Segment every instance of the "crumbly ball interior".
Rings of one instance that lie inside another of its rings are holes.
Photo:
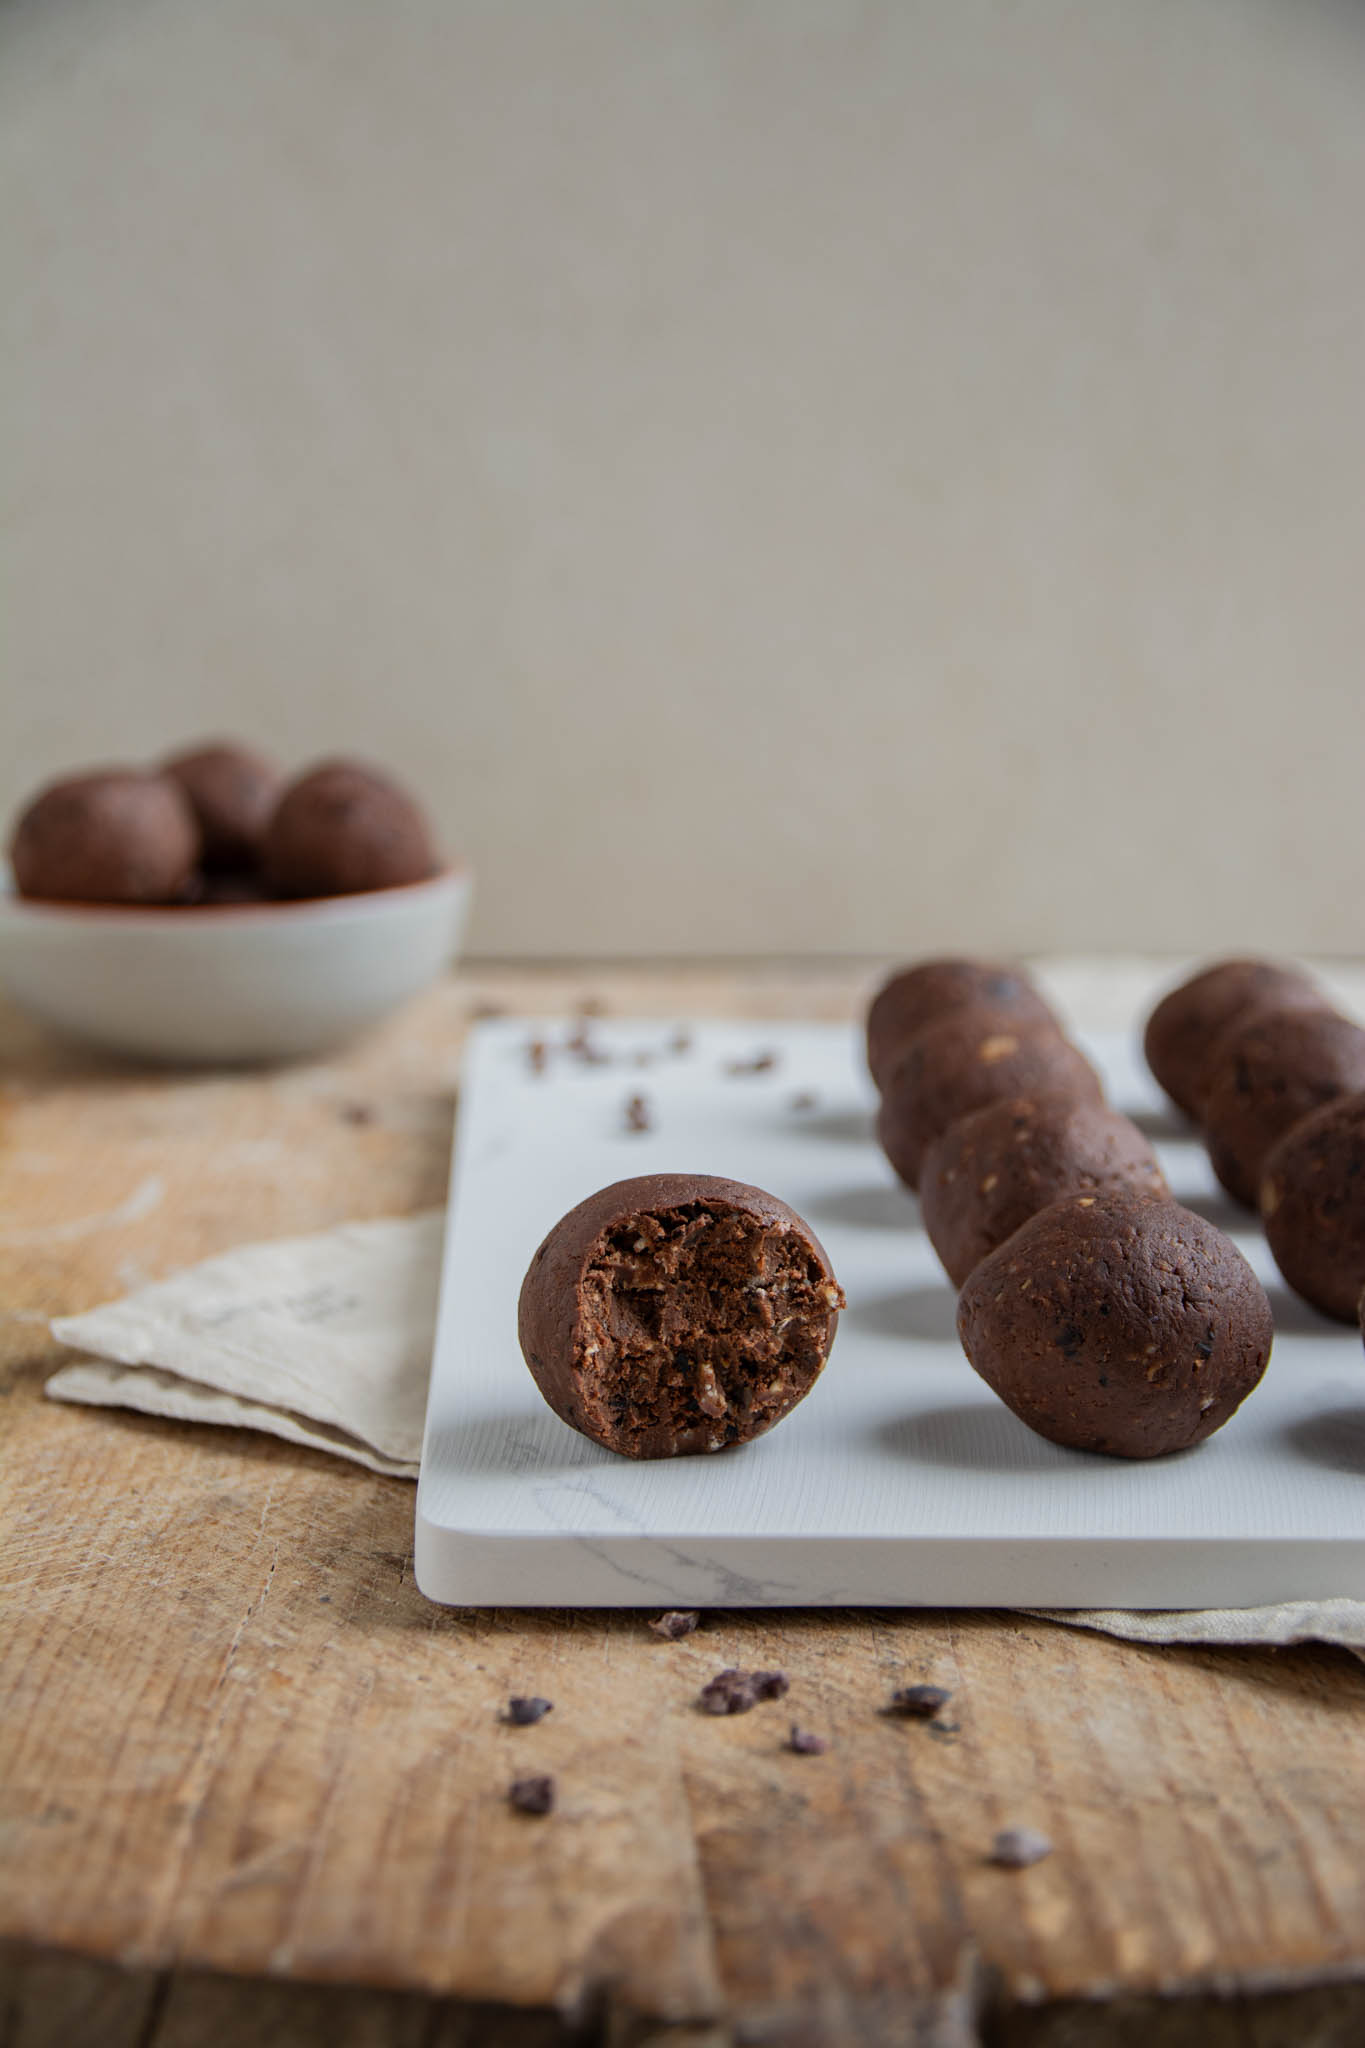
[[[607,1438],[627,1453],[659,1455],[670,1436],[680,1451],[713,1450],[769,1427],[808,1389],[822,1366],[829,1342],[831,1313],[843,1299],[798,1233],[745,1212],[696,1204],[634,1217],[602,1238],[579,1289],[579,1397],[601,1422]]]

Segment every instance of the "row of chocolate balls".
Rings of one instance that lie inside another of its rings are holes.
[[[1129,1457],[1160,1455],[1197,1444],[1220,1427],[1257,1383],[1269,1356],[1274,1326],[1265,1293],[1232,1239],[1172,1199],[1151,1146],[1133,1123],[1105,1104],[1100,1082],[1027,976],[988,962],[927,961],[901,971],[878,992],[867,1018],[869,1064],[883,1094],[878,1135],[901,1180],[918,1189],[926,1229],[960,1295],[957,1326],[970,1363],[1012,1410],[1039,1434],[1070,1447]]]
[[[1365,1030],[1332,1008],[1320,986],[1301,971],[1252,958],[1214,963],[1170,992],[1153,1010],[1143,1040],[1149,1067],[1173,1102],[1199,1127],[1219,1182],[1238,1203],[1259,1211],[1271,1251],[1292,1289],[1336,1320],[1365,1323]]]
[[[153,768],[106,767],[49,783],[26,805],[15,824],[8,854],[19,894],[37,900],[132,906],[237,903],[276,897],[303,898],[364,892],[421,881],[439,865],[427,821],[414,799],[379,769],[351,761],[324,761],[291,781],[255,748],[216,741],[177,753]]]

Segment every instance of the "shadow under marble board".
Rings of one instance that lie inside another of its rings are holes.
[[[1358,1334],[1325,1322],[1284,1293],[1254,1218],[1237,1218],[1236,1239],[1274,1293],[1281,1324],[1264,1381],[1220,1434],[1187,1454],[1135,1464],[1061,1449],[1029,1432],[972,1372],[954,1336],[954,1300],[917,1218],[873,1140],[874,1099],[852,1026],[592,1022],[589,1059],[564,1047],[583,1026],[501,1018],[477,1029],[466,1057],[434,1363],[417,1505],[416,1576],[432,1600],[459,1605],[850,1605],[1195,1608],[1360,1594],[1365,1585],[1365,1364]],[[561,1215],[600,1185],[656,1171],[720,1173],[771,1190],[803,1214],[825,1244],[849,1300],[828,1366],[809,1397],[767,1437],[711,1456],[639,1464],[604,1451],[570,1430],[546,1407],[519,1353],[515,1315],[521,1280],[537,1244]],[[1118,1107],[1156,1121],[1161,1100],[1127,1040],[1084,1039]],[[1174,1193],[1211,1213],[1223,1201],[1193,1134],[1157,1141]]]

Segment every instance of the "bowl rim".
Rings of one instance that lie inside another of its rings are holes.
[[[470,867],[462,860],[448,861],[420,881],[331,896],[216,904],[164,905],[115,904],[26,897],[17,892],[8,862],[0,859],[0,915],[37,922],[52,920],[75,925],[92,921],[107,925],[185,929],[232,924],[272,924],[319,919],[336,922],[375,912],[400,900],[414,902],[426,894],[434,896],[470,882]]]

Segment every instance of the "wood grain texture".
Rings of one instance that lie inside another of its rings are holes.
[[[443,1194],[461,1032],[481,1003],[552,1013],[593,995],[624,1014],[847,1015],[867,978],[833,965],[816,970],[496,971],[449,983],[347,1059],[263,1075],[153,1075],[62,1050],[0,1012],[0,1356],[4,1441],[0,1543],[0,1933],[23,1959],[64,1950],[135,1973],[90,1996],[114,2000],[143,2048],[237,2038],[224,2000],[251,1995],[202,1973],[286,1980],[265,1990],[348,1984],[428,2005],[376,2011],[374,2041],[437,2040],[451,2013],[511,2014],[624,2042],[664,2033],[688,2041],[1081,2043],[1096,2012],[1148,2014],[1111,2039],[1161,2040],[1213,1993],[1275,1991],[1244,2011],[1333,2027],[1365,1975],[1365,1667],[1343,1652],[1156,1649],[989,1613],[712,1614],[695,1637],[665,1645],[634,1614],[440,1612],[417,1595],[409,1569],[413,1489],[274,1441],[43,1402],[41,1381],[59,1360],[45,1323],[240,1241],[423,1207]],[[701,1682],[729,1663],[787,1668],[791,1699],[722,1721],[696,1711]],[[1057,1850],[1034,1870],[1008,1874],[983,1860],[994,1830],[1013,1821],[1044,1828]],[[893,1685],[922,1677],[952,1688],[941,1726],[895,1723],[878,1712]],[[559,1810],[538,1822],[508,1810],[506,1784],[531,1769],[557,1775]],[[532,1729],[499,1722],[504,1698],[528,1690],[554,1698],[554,1713]],[[831,1738],[826,1757],[796,1757],[783,1747],[792,1718]],[[44,2008],[29,1978],[9,2037],[28,2048]],[[1216,2034],[1209,2020],[1198,2040],[1272,2044],[1279,2034]],[[315,2038],[345,2041],[322,2001]]]

